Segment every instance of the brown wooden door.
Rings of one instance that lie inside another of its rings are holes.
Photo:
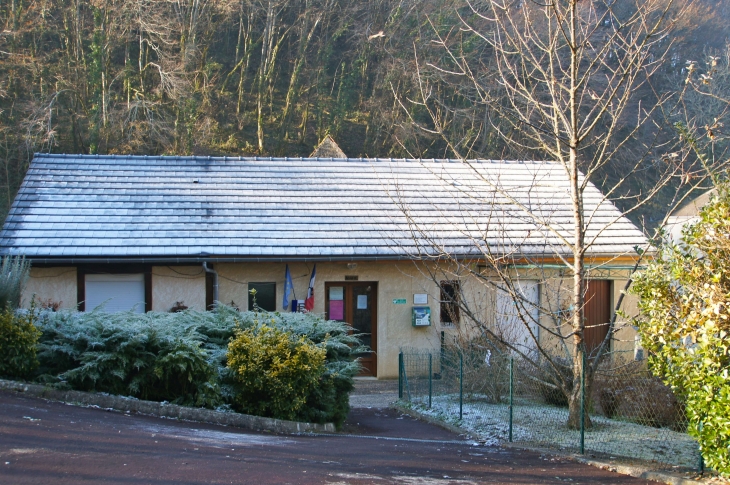
[[[589,355],[597,349],[605,338],[608,333],[611,314],[611,281],[607,280],[589,280],[587,283],[587,289],[585,299],[585,324],[584,337],[587,351]]]
[[[358,359],[363,368],[360,375],[369,376],[377,376],[377,282],[325,282],[325,300],[326,318],[347,322],[352,326],[355,333],[361,334],[360,338],[363,344],[369,347],[372,351],[358,355]]]

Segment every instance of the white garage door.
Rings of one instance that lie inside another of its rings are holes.
[[[137,313],[145,313],[145,283],[143,274],[86,274],[85,279],[85,311],[90,311],[104,303],[104,311],[111,313],[132,310]]]

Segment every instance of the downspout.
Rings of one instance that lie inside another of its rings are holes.
[[[216,305],[219,300],[219,294],[218,273],[213,269],[209,268],[207,262],[203,262],[202,265],[205,272],[213,275],[213,305]]]

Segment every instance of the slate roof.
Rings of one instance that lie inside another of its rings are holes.
[[[528,255],[552,254],[560,240],[545,227],[559,227],[561,234],[569,238],[573,227],[565,174],[557,164],[546,162],[469,161],[381,159],[337,159],[116,156],[91,156],[36,154],[0,234],[0,254],[21,254],[40,262],[67,262],[128,260],[147,261],[348,260],[409,258],[420,252],[433,252],[433,243],[456,254],[471,255],[488,247],[492,252]],[[595,239],[592,256],[628,254],[645,241],[640,231],[611,205],[591,183],[585,193],[586,214],[591,218],[587,236]],[[526,216],[522,207],[530,207],[540,220]]]

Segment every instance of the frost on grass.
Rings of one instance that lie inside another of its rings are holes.
[[[629,422],[611,419],[601,416],[591,416],[594,427],[585,434],[585,452],[595,452],[610,456],[657,462],[693,470],[697,465],[699,458],[697,442],[687,434],[664,428],[656,428]],[[458,426],[472,433],[487,445],[496,445],[508,441],[509,431],[509,407],[505,404],[493,404],[479,401],[463,402],[463,419],[459,421],[459,399],[458,395],[433,396],[432,407],[428,409],[428,399],[419,397],[412,400],[410,405],[421,413]],[[515,402],[513,413],[513,441],[563,449],[573,452],[579,448],[580,431],[567,429],[568,409],[528,402]]]

